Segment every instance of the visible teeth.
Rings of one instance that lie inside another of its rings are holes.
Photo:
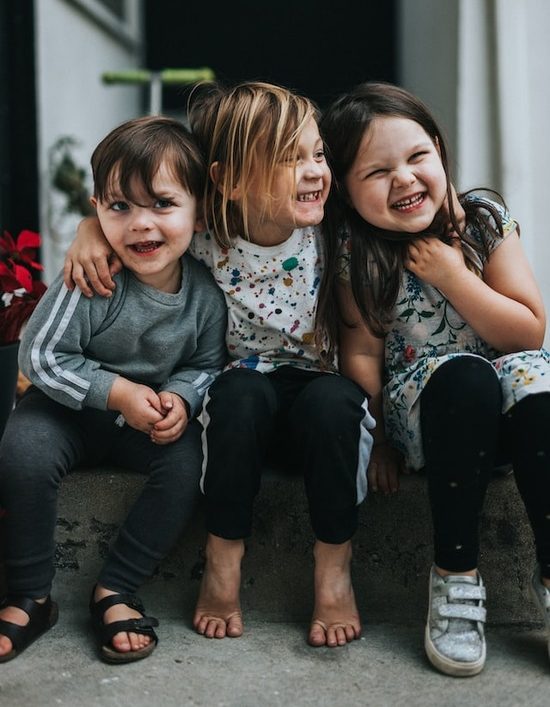
[[[414,196],[407,199],[402,200],[393,204],[393,208],[400,209],[405,209],[417,204],[421,202],[424,198],[424,194],[419,194]]]
[[[311,193],[303,194],[299,194],[297,198],[298,198],[298,201],[304,202],[317,200],[319,197],[319,191]]]
[[[149,252],[154,250],[160,247],[160,242],[150,241],[148,242],[138,243],[131,246],[138,252]]]

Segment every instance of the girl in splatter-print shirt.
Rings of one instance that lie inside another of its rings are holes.
[[[317,225],[295,229],[287,240],[271,246],[263,246],[239,236],[234,237],[230,248],[220,246],[209,232],[195,235],[190,252],[209,267],[225,295],[228,308],[228,325],[226,341],[231,360],[228,367],[245,367],[266,373],[282,366],[291,366],[308,370],[319,370],[319,357],[315,343],[315,315],[317,295],[322,275],[322,261],[318,246],[320,235]]]

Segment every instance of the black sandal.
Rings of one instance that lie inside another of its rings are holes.
[[[89,607],[93,626],[100,640],[101,656],[104,661],[110,663],[129,663],[149,656],[153,651],[158,643],[158,638],[152,627],[158,627],[159,623],[156,618],[146,616],[144,607],[140,599],[136,595],[124,594],[116,594],[110,595],[96,602],[94,600],[95,588],[93,589]],[[123,652],[116,650],[111,643],[113,636],[121,632],[129,632],[149,636],[153,640],[146,646],[138,650]],[[117,621],[107,624],[103,620],[105,612],[113,605],[123,604],[141,613],[143,617]]]
[[[16,607],[25,612],[29,617],[28,623],[22,626],[0,619],[0,634],[10,639],[12,643],[12,651],[0,657],[0,663],[14,659],[42,634],[54,626],[58,618],[58,608],[56,603],[48,596],[44,603],[39,603],[30,598],[8,595],[0,604],[0,610],[9,607]]]

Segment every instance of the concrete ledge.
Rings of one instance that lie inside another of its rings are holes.
[[[391,497],[371,495],[361,507],[360,526],[354,541],[354,584],[360,609],[367,622],[396,621],[409,623],[423,620],[426,608],[427,577],[432,557],[431,528],[425,481],[420,475],[402,478],[402,487],[398,495]],[[253,619],[275,621],[303,621],[309,618],[312,606],[312,552],[313,541],[301,479],[268,472],[265,477],[256,506],[254,534],[248,543],[243,568],[242,601],[247,616]],[[139,475],[110,469],[74,472],[63,484],[59,502],[56,596],[63,603],[85,603],[109,544],[139,491],[142,479]],[[534,561],[531,533],[513,478],[509,477],[494,479],[489,489],[482,521],[482,551],[480,569],[488,589],[488,622],[495,624],[531,624],[540,620],[528,596],[527,588]],[[191,615],[198,591],[203,565],[204,531],[202,513],[199,509],[191,526],[151,580],[140,592],[148,604],[178,614]]]

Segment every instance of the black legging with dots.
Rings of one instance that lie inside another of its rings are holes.
[[[512,461],[517,485],[525,505],[534,535],[537,555],[543,576],[550,578],[550,420],[550,393],[533,394],[523,399],[504,415],[501,414],[502,395],[499,381],[492,365],[483,359],[471,357],[457,357],[440,366],[431,377],[421,397],[421,426],[430,504],[433,517],[435,564],[449,571],[462,572],[477,568],[479,549],[479,517],[488,483],[497,458]]]

